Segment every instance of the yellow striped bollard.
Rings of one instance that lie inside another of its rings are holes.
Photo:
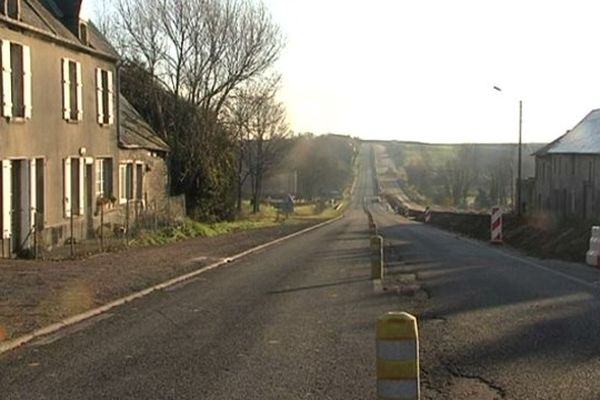
[[[389,312],[379,318],[377,325],[377,400],[420,400],[419,354],[419,347],[417,319],[410,314],[403,312]]]
[[[383,237],[379,236],[372,236],[370,244],[371,252],[371,279],[375,280],[378,279],[383,279],[384,271],[384,266]]]

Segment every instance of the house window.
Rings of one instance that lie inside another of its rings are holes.
[[[102,158],[96,160],[96,194],[98,198],[102,197],[106,198],[110,198],[113,194],[112,185],[113,180],[112,177],[112,158]]]
[[[83,89],[82,78],[81,63],[67,59],[62,59],[63,91],[63,118],[68,121],[81,121],[83,118],[83,95]]]
[[[79,27],[79,37],[82,43],[86,45],[88,45],[88,27],[86,23],[82,22],[80,22]]]
[[[112,125],[114,122],[114,102],[113,98],[114,94],[114,88],[113,75],[112,71],[105,70],[97,67],[96,72],[97,96],[97,119],[99,124],[104,125]]]
[[[9,17],[15,19],[19,19],[20,15],[20,0],[4,0],[4,13]]]
[[[30,47],[7,41],[1,41],[1,54],[2,76],[1,82],[2,96],[2,115],[9,118],[31,118],[31,112],[32,108],[31,103],[31,60]]]
[[[133,163],[128,162],[126,163],[121,163],[119,166],[119,202],[122,204],[127,203],[127,201],[133,199]]]

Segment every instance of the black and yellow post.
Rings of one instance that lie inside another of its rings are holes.
[[[420,400],[419,347],[419,337],[416,317],[405,312],[388,312],[377,320],[376,340],[377,362],[377,400]]]
[[[379,236],[372,236],[370,244],[371,250],[371,280],[383,279],[384,271],[384,254],[383,237]]]

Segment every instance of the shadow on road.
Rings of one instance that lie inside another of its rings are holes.
[[[315,285],[293,288],[272,291],[266,292],[269,294],[282,294],[301,291],[319,289],[345,285],[359,283],[364,282],[370,280],[369,276],[363,278],[346,280],[335,282]]]

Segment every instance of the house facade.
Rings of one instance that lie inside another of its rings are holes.
[[[600,110],[593,110],[571,130],[551,143],[534,153],[536,161],[535,179],[530,185],[532,189],[527,201],[531,206],[531,210],[535,213],[540,213],[557,218],[569,218],[592,219],[600,217]]]
[[[44,233],[39,239],[47,246],[59,245],[72,237],[79,239],[92,236],[98,224],[98,207],[114,210],[136,198],[136,193],[143,192],[146,163],[132,158],[121,148],[117,68],[119,57],[115,50],[93,25],[78,18],[82,0],[2,0],[0,4],[0,62],[3,73],[0,80],[1,100],[0,138],[1,184],[2,188],[0,222],[2,241],[0,256],[8,257],[30,247],[36,231]],[[169,149],[162,143],[162,155]]]

